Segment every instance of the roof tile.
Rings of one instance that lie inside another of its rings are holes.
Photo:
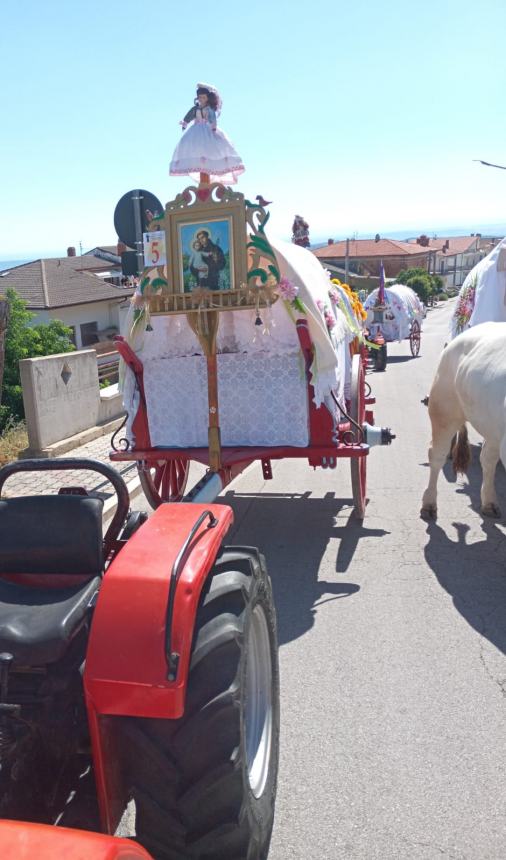
[[[9,269],[0,276],[0,286],[3,291],[12,287],[26,302],[29,309],[57,308],[93,302],[124,298],[133,294],[133,290],[114,286],[89,270],[110,270],[111,265],[88,255],[78,257],[69,257],[38,260]]]

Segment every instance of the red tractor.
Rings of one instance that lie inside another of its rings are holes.
[[[150,516],[130,512],[126,483],[111,466],[90,460],[22,460],[0,468],[0,818],[91,829],[114,835],[129,802],[134,800],[136,838],[154,859],[261,860],[267,856],[274,815],[279,743],[279,689],[275,617],[271,586],[262,555],[254,548],[222,545],[234,516],[224,505],[163,504]],[[55,495],[1,498],[5,481],[16,472],[88,469],[101,473],[113,486],[118,500],[116,512],[103,537],[102,501],[80,488],[67,488]],[[14,860],[19,858],[2,850],[0,829],[0,856]]]

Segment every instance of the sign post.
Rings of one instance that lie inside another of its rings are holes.
[[[118,237],[128,247],[135,250],[125,252],[122,256],[122,268],[125,275],[139,275],[143,270],[145,265],[143,236],[153,218],[163,213],[163,206],[156,196],[149,192],[142,189],[135,189],[123,195],[116,206],[114,213],[114,224]]]

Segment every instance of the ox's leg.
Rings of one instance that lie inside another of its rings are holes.
[[[483,516],[500,517],[501,513],[498,504],[495,489],[495,472],[500,454],[497,444],[489,441],[484,441],[481,451],[480,460],[483,474],[482,478],[481,497],[481,508]]]
[[[432,439],[429,451],[430,474],[429,483],[422,500],[421,516],[426,519],[437,518],[437,483],[439,474],[447,459],[453,437],[464,424],[465,419],[455,393],[453,378],[449,378],[449,374],[438,373],[429,396],[429,412],[432,428]]]
[[[428,454],[430,466],[430,472],[429,483],[424,493],[422,500],[421,516],[426,519],[435,519],[437,516],[437,483],[440,472],[447,460],[450,447],[453,438],[459,427],[459,422],[456,422],[456,426],[452,424],[451,427],[440,427],[435,431],[433,420],[433,433],[431,445]]]

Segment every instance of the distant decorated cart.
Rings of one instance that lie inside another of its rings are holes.
[[[122,358],[121,381],[127,418],[124,428],[114,435],[112,459],[136,461],[145,495],[152,506],[183,500],[209,502],[252,462],[259,461],[265,479],[272,479],[272,462],[283,458],[306,459],[311,466],[334,470],[341,459],[350,461],[355,515],[363,519],[366,505],[366,467],[370,446],[391,442],[390,430],[373,426],[373,400],[367,387],[361,349],[362,328],[351,304],[348,309],[338,285],[332,284],[313,253],[294,244],[269,240],[266,229],[269,216],[265,204],[255,203],[201,171],[198,186],[186,188],[150,221],[144,237],[145,267],[117,347]],[[206,473],[191,489],[187,487],[191,462],[202,464]],[[184,147],[175,151],[181,163]]]
[[[376,371],[385,371],[387,363],[387,343],[408,340],[412,356],[417,357],[420,351],[422,323],[424,316],[424,311],[421,301],[413,290],[406,286],[397,283],[387,287],[383,286],[371,292],[365,301],[364,306],[367,312],[366,325],[368,332],[368,339],[373,345],[371,356]]]

